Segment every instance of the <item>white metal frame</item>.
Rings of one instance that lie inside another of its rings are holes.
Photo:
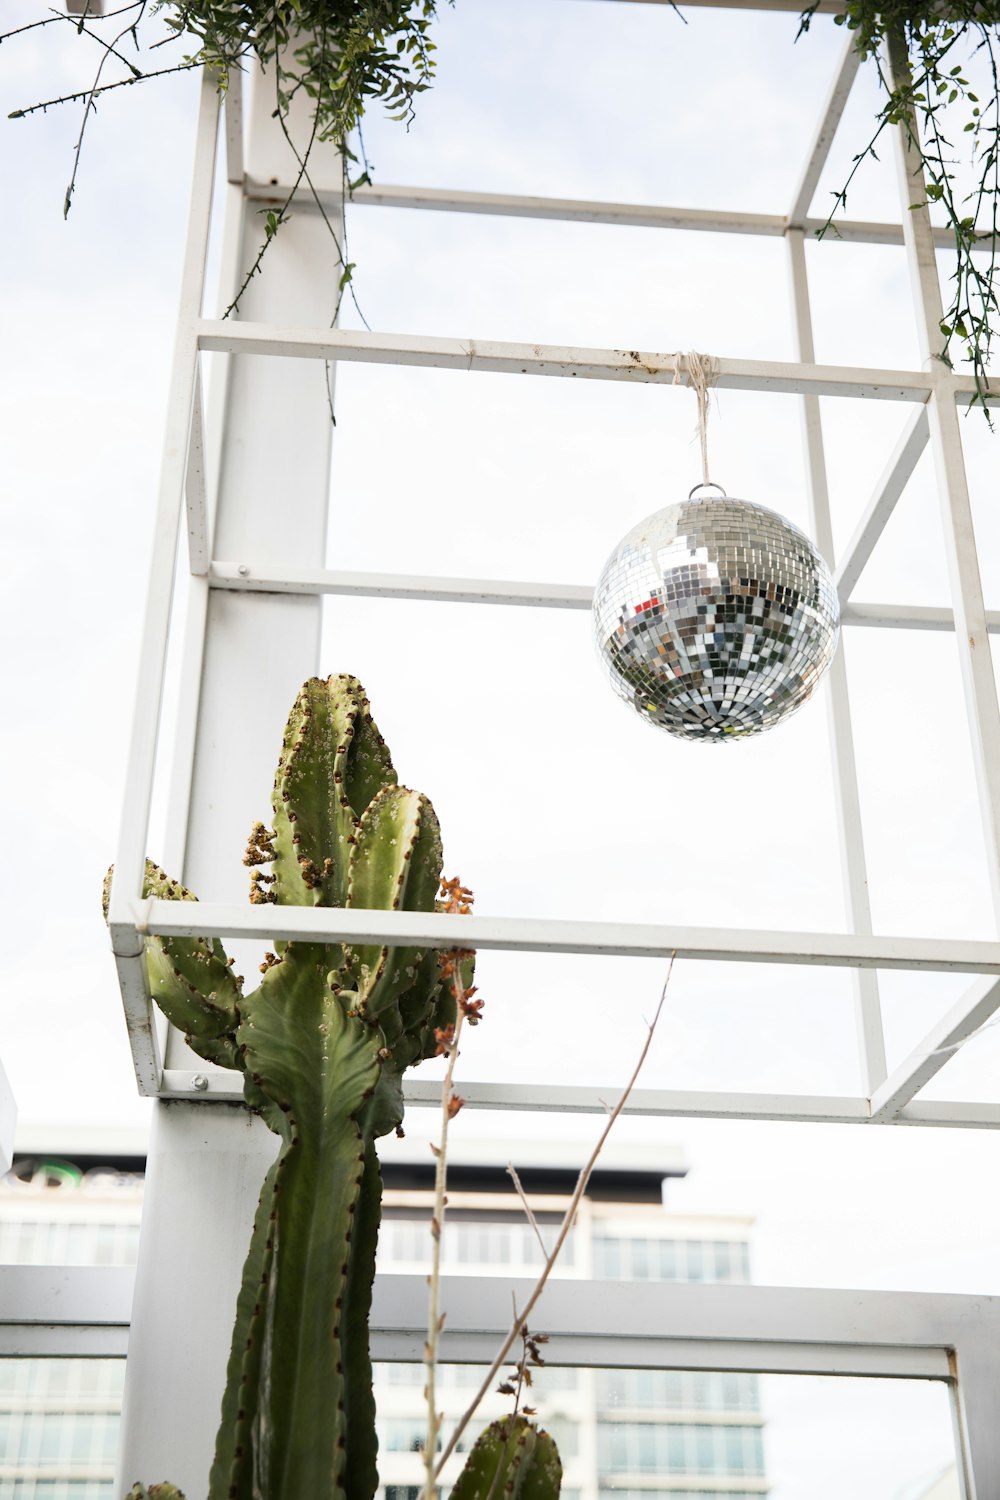
[[[631,1113],[908,1124],[1000,1126],[1000,1102],[938,1104],[919,1093],[959,1046],[1000,1007],[1000,943],[873,935],[844,657],[831,670],[832,749],[843,875],[852,932],[835,934],[698,929],[490,918],[456,919],[393,912],[323,911],[144,901],[139,896],[155,763],[178,522],[184,512],[192,589],[173,789],[174,824],[183,831],[190,803],[199,688],[212,599],[228,592],[264,598],[334,594],[550,608],[588,608],[590,586],[350,572],[271,563],[258,555],[221,557],[215,552],[212,471],[222,447],[223,408],[206,413],[201,392],[200,353],[383,363],[542,376],[673,384],[677,374],[672,354],[295,327],[204,317],[204,283],[217,145],[217,98],[207,78],[202,89],[192,199],[151,578],[110,925],[140,1090],[162,1098],[239,1098],[236,1075],[170,1062],[163,1025],[152,1017],[140,957],[145,934],[399,939],[545,952],[655,955],[848,967],[854,974],[861,1088],[848,1098],[639,1090],[630,1102]],[[785,237],[798,349],[796,362],[719,359],[719,386],[794,396],[801,402],[810,509],[816,540],[834,566],[846,626],[956,631],[995,906],[1000,910],[1000,721],[988,633],[1000,631],[1000,612],[984,609],[956,406],[973,394],[973,382],[934,359],[941,296],[933,247],[942,241],[925,209],[908,208],[925,197],[921,173],[899,133],[901,223],[840,222],[840,240],[905,245],[921,336],[922,368],[902,371],[816,364],[803,243],[817,224],[807,213],[857,67],[847,40],[787,217],[392,186],[359,189],[358,204]],[[927,444],[936,464],[953,598],[951,610],[855,601],[853,588]],[[834,559],[819,399],[820,395],[907,402],[913,413],[844,555]],[[886,967],[970,974],[969,990],[903,1065],[887,1075],[876,971]],[[223,150],[232,201],[223,247],[224,280],[235,278],[242,211],[259,208],[281,190],[245,172],[238,88],[227,95]],[[587,1111],[602,1108],[597,1089],[464,1084],[470,1106]],[[758,1],[758,8],[798,9],[784,0]],[[427,1087],[416,1084],[408,1097],[420,1102]],[[320,193],[339,212],[337,193]]]
[[[985,1478],[1000,1472],[1000,1428],[995,1421],[995,1352],[1000,1342],[1000,1298],[735,1286],[584,1282],[551,1283],[543,1297],[548,1365],[573,1367],[694,1369],[938,1381],[948,1384],[952,1405],[961,1500],[985,1500],[995,1491]],[[120,1357],[126,1353],[134,1280],[130,1269],[9,1267],[0,1286],[0,1357]],[[444,1279],[441,1296],[449,1317],[441,1336],[440,1359],[452,1363],[489,1363],[510,1324],[510,1284],[506,1279],[476,1277],[472,1297],[468,1281]],[[371,1320],[372,1357],[377,1361],[420,1362],[426,1335],[423,1299],[413,1291],[417,1277],[382,1274],[376,1279]],[[185,1448],[168,1429],[164,1443],[164,1462],[180,1463]]]

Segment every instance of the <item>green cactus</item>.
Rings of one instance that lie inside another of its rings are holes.
[[[556,1446],[550,1435],[521,1413],[491,1423],[481,1434],[470,1453],[466,1465],[452,1490],[452,1500],[488,1500],[507,1496],[511,1500],[552,1500],[559,1495],[563,1468]]]
[[[146,941],[145,960],[150,993],[190,1046],[208,1061],[242,1071],[246,1101],[282,1139],[279,1154],[263,1184],[240,1291],[207,1500],[371,1500],[378,1483],[368,1326],[382,1185],[374,1140],[398,1127],[402,1118],[402,1073],[437,1051],[439,1034],[456,1020],[454,984],[442,977],[437,952],[405,947],[289,942],[266,956],[260,986],[248,995],[217,939],[151,937]],[[428,798],[400,786],[359,681],[343,676],[306,682],[288,718],[273,791],[273,829],[255,824],[246,853],[253,902],[431,911],[438,903],[442,856],[439,824]],[[148,862],[144,894],[193,901],[192,894]],[[471,960],[459,969],[463,986],[471,984]]]

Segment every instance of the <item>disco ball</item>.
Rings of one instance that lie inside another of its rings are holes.
[[[712,486],[696,486],[687,501],[660,510],[639,523],[621,540],[604,567],[593,599],[597,646],[614,690],[648,722],[685,739],[716,741],[763,732],[794,713],[811,694],[835,654],[839,632],[839,602],[828,567],[802,530],[766,507],[724,495],[692,498]]]

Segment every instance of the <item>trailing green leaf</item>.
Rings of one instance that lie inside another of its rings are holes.
[[[931,0],[846,0],[834,20],[853,34],[856,52],[874,63],[885,97],[868,144],[857,155],[819,236],[836,229],[835,214],[846,207],[848,190],[862,163],[876,157],[876,147],[886,127],[902,127],[910,150],[918,158],[926,183],[926,203],[939,205],[955,245],[951,302],[939,326],[944,341],[938,357],[951,366],[953,339],[961,340],[961,355],[972,366],[976,390],[971,403],[981,405],[989,421],[989,362],[1000,315],[997,254],[1000,249],[1000,0],[956,0],[944,7]],[[960,162],[952,139],[957,126],[969,140],[966,184],[955,171]],[[799,35],[808,30],[819,3],[810,4],[802,11]],[[984,76],[984,99],[971,86],[975,71]]]

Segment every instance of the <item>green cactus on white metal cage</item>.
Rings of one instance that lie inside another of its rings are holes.
[[[145,960],[150,994],[205,1060],[242,1071],[246,1101],[282,1139],[279,1157],[264,1181],[240,1290],[208,1500],[370,1500],[377,1486],[375,1416],[368,1332],[382,1186],[374,1141],[402,1122],[402,1072],[437,1051],[438,1036],[455,1021],[456,998],[433,950],[402,946],[290,942],[265,957],[260,986],[247,995],[218,939],[152,937],[146,941]],[[359,681],[346,675],[305,683],[288,718],[274,784],[272,828],[254,825],[244,860],[251,867],[252,902],[430,911],[437,905],[442,857],[438,820],[427,797],[400,786]],[[148,862],[144,894],[183,900],[197,898]],[[460,984],[471,983],[471,961],[464,962]]]

